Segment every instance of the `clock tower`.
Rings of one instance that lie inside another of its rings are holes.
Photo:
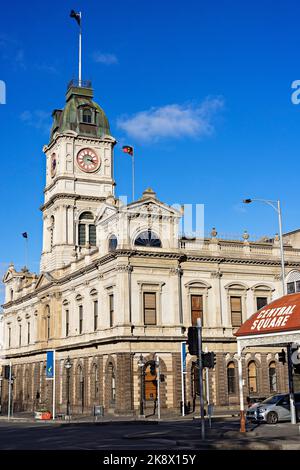
[[[114,194],[113,163],[113,150],[116,140],[111,136],[108,119],[99,105],[93,101],[93,90],[90,82],[77,82],[73,80],[69,84],[66,96],[66,103],[64,109],[55,109],[52,114],[53,120],[49,144],[44,146],[43,150],[46,156],[46,184],[44,192],[44,203],[41,209],[43,213],[43,249],[41,259],[41,272],[50,271],[57,269],[73,261],[82,250],[96,245],[96,231],[95,224],[96,212],[100,204],[107,196]]]

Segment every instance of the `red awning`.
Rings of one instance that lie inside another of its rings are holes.
[[[244,323],[241,326],[235,334],[235,336],[241,337],[239,336],[259,335],[300,330],[300,293],[295,294],[289,294],[277,299],[264,307],[254,314]]]

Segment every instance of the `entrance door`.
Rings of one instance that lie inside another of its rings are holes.
[[[146,367],[145,374],[145,400],[148,401],[155,401],[157,398],[157,384],[156,377],[157,379],[156,368],[154,374],[152,374],[150,364]]]

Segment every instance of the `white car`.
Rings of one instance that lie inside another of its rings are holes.
[[[251,406],[247,411],[246,416],[250,421],[265,422],[269,424],[275,424],[279,421],[287,421],[291,419],[290,410],[290,400],[288,394],[278,394],[270,397],[260,403],[257,403]],[[296,412],[298,417],[300,414],[300,392],[294,394],[295,398]]]

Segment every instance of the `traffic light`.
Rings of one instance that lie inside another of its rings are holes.
[[[209,352],[205,353],[202,353],[202,365],[203,367],[212,368],[212,369],[215,367],[216,361],[215,353],[213,352]]]
[[[155,376],[156,374],[156,366],[154,361],[150,363],[150,372],[152,376]]]
[[[187,339],[188,346],[188,350],[190,355],[197,355],[198,357],[198,334],[197,327],[189,327],[188,330],[188,341]]]
[[[10,376],[10,367],[9,365],[5,365],[4,368],[4,378],[8,380],[9,380]]]
[[[287,363],[286,362],[286,354],[283,348],[281,351],[281,352],[278,353],[278,361],[282,363],[283,364]]]

